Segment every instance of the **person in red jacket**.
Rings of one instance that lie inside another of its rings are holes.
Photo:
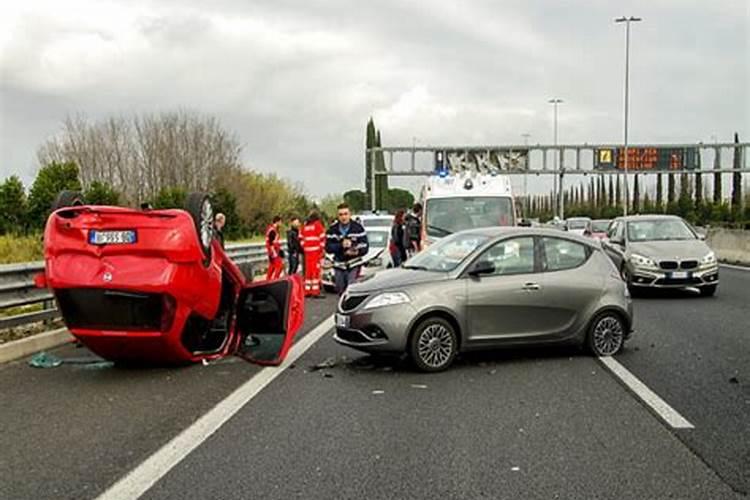
[[[321,222],[319,214],[313,211],[309,216],[302,228],[300,232],[300,239],[304,254],[305,295],[310,296],[317,297],[321,296],[322,289],[321,270],[321,263],[325,253],[325,228]]]
[[[279,235],[279,225],[281,220],[281,216],[274,216],[271,224],[267,227],[265,235],[265,245],[269,261],[268,270],[266,276],[266,280],[274,280],[280,277],[284,268],[283,253],[281,247],[281,241]]]

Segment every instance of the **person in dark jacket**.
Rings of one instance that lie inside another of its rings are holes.
[[[222,248],[225,248],[225,241],[223,231],[225,225],[226,219],[225,215],[222,213],[217,213],[214,220],[214,228],[215,236],[219,242]]]
[[[404,222],[405,210],[399,209],[395,214],[393,223],[391,228],[389,250],[392,259],[393,267],[400,267],[407,257],[406,239],[404,231]]]
[[[337,208],[337,221],[332,224],[326,232],[326,253],[333,254],[336,291],[340,294],[344,293],[347,287],[358,278],[363,262],[363,257],[368,253],[369,245],[364,227],[359,223],[351,219],[351,213],[348,204],[342,203]]]
[[[300,261],[303,251],[299,236],[300,220],[298,217],[293,217],[290,222],[290,228],[287,232],[287,241],[288,275],[296,274],[299,268]]]
[[[409,255],[413,255],[421,251],[422,245],[421,239],[422,227],[422,205],[419,203],[414,203],[412,210],[405,218],[404,229],[405,247]]]

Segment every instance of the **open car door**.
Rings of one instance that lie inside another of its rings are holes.
[[[293,343],[294,336],[301,327],[304,319],[304,290],[302,280],[298,274],[278,280],[245,284],[238,297],[235,328],[239,339],[237,354],[250,362],[265,365],[279,365],[285,358]]]

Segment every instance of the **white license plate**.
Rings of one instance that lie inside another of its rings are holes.
[[[350,317],[345,315],[340,314],[336,314],[335,321],[336,327],[339,328],[348,328],[350,325]]]
[[[688,278],[689,274],[688,272],[684,271],[676,271],[671,274],[671,277],[675,279],[681,279]]]
[[[108,231],[103,231],[91,230],[89,233],[89,243],[97,245],[118,244],[130,244],[135,243],[137,239],[136,235],[136,231],[132,230]]]

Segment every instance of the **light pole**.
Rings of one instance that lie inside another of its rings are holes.
[[[558,186],[557,175],[553,176],[553,191],[555,200],[555,212],[559,212],[560,219],[562,216],[562,206],[563,202],[561,193],[562,189],[562,184]],[[564,102],[562,99],[556,98],[548,99],[548,103],[552,104],[554,109],[554,137],[553,142],[556,147],[558,143],[558,105]],[[559,159],[559,151],[555,150],[555,170],[560,170]]]
[[[624,175],[625,179],[624,192],[623,213],[626,217],[628,213],[629,193],[628,168],[628,122],[629,100],[629,56],[630,34],[630,24],[633,22],[639,22],[643,19],[631,16],[629,17],[625,16],[615,19],[615,23],[626,23],[626,42],[625,65],[625,85],[624,120]]]
[[[528,178],[528,170],[524,174],[524,216],[528,218],[529,204],[527,184]],[[524,146],[528,146],[528,141],[531,134],[529,133],[524,133],[520,135],[524,138]],[[526,158],[527,164],[527,170],[528,168],[528,164],[529,160],[528,153],[528,148],[526,152],[527,156]]]

